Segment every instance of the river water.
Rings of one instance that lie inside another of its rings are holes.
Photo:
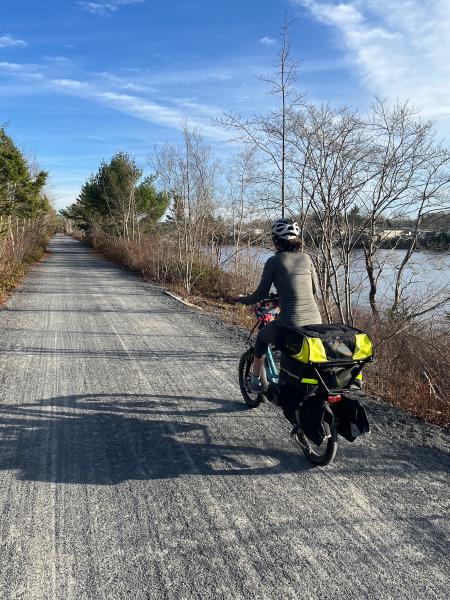
[[[403,281],[405,285],[405,297],[416,304],[428,302],[435,295],[441,297],[450,297],[450,253],[426,252],[415,252],[410,259],[408,267],[404,272]],[[406,250],[393,250],[383,249],[378,252],[377,260],[379,264],[384,265],[378,284],[378,299],[381,304],[389,305],[393,298],[397,270],[405,255]],[[368,304],[368,293],[369,287],[364,265],[364,255],[362,250],[355,250],[352,264],[351,283],[357,288],[354,294],[354,302],[364,306]],[[274,253],[265,249],[249,248],[242,251],[252,256],[257,269],[261,272],[264,262]],[[233,252],[233,247],[224,247],[222,254],[222,262]],[[231,268],[230,262],[224,262],[224,269]],[[450,311],[450,303],[443,307],[443,311]]]

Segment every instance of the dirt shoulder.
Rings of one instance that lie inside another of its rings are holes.
[[[3,280],[0,280],[0,309],[5,305],[8,299],[21,284],[31,269],[37,264],[43,261],[51,253],[47,250],[39,253],[30,261],[25,261],[16,266],[12,274],[10,274],[7,281]]]

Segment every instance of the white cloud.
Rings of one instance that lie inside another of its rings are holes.
[[[44,55],[43,60],[49,63],[66,64],[70,62],[72,62],[67,58],[63,56],[56,55],[58,56],[45,56]]]
[[[178,128],[183,118],[179,112],[144,99],[135,96],[108,91],[93,92],[93,96],[101,100],[105,101],[105,103],[121,109],[130,114],[147,120],[154,121]]]
[[[32,64],[22,63],[0,62],[0,70],[8,71],[14,73],[18,74],[22,73],[26,73],[28,74],[35,71],[39,69],[38,65]]]
[[[261,71],[261,67],[245,65],[247,71],[240,65],[226,66],[215,64],[177,71],[162,69],[159,73],[148,70],[127,71],[127,78],[122,70],[119,74],[107,72],[95,73],[90,72],[82,73],[78,67],[69,61],[44,60],[41,65],[31,65],[12,63],[0,63],[0,83],[2,93],[22,95],[45,93],[65,94],[94,102],[129,115],[137,119],[178,130],[182,129],[186,120],[194,127],[198,127],[205,136],[221,142],[229,139],[229,134],[211,123],[212,118],[221,116],[223,111],[237,105],[242,111],[255,110],[255,92],[261,86],[248,75],[249,68],[256,73]],[[239,101],[237,88],[252,101]],[[261,99],[266,106],[266,96],[261,91]],[[195,97],[191,92],[195,88]]]
[[[67,79],[51,79],[50,83],[62,88],[77,90],[90,87],[85,83],[77,80]]]
[[[191,126],[199,128],[204,135],[217,140],[224,140],[230,136],[220,129],[211,125],[209,119],[209,115],[205,114],[204,108],[198,105],[194,106],[198,110],[189,112],[174,107],[166,106],[135,96],[108,91],[92,91],[91,98],[96,99],[111,107],[122,111],[132,116],[143,120],[177,129],[182,129],[187,118]],[[188,107],[184,104],[185,108],[194,108],[192,105]],[[179,102],[180,106],[183,106],[183,102]]]
[[[117,11],[120,7],[128,5],[139,4],[143,3],[147,0],[112,0],[108,1],[95,2],[87,1],[80,1],[79,4],[85,11],[102,16],[108,16]]]
[[[450,116],[450,13],[448,0],[410,0],[402,2],[398,0],[357,0],[337,3],[312,0],[292,0],[303,7],[318,21],[332,27],[338,34],[340,42],[348,54],[349,60],[356,64],[366,88],[374,93],[391,98],[408,99],[427,116]]]
[[[148,88],[144,86],[138,84],[130,83],[125,83],[120,86],[123,89],[136,92],[143,92],[148,91]]]
[[[92,80],[88,81],[81,81],[77,79],[49,77],[45,72],[38,72],[38,65],[21,64],[0,62],[0,71],[6,71],[17,80],[27,82],[31,80],[39,82],[39,86],[34,88],[34,92],[51,90],[92,101],[125,113],[135,118],[176,129],[182,129],[187,119],[192,127],[198,127],[203,134],[213,139],[222,141],[228,138],[228,134],[211,124],[211,117],[221,115],[220,111],[191,99],[176,97],[164,98],[159,94],[159,102],[155,102],[151,99],[120,92],[117,88],[123,89],[126,85],[122,79],[114,76],[109,77],[115,82],[116,90],[105,86],[104,82]],[[131,83],[127,88],[136,92],[136,88],[144,89]]]
[[[264,45],[271,46],[275,45],[276,41],[274,38],[271,38],[267,36],[264,37],[260,39],[259,38],[259,42]]]
[[[0,35],[0,48],[5,47],[23,47],[27,46],[27,44],[24,40],[13,38],[10,34]]]

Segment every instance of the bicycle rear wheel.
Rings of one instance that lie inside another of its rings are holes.
[[[245,402],[249,408],[256,408],[265,398],[264,392],[268,387],[268,383],[264,366],[261,375],[261,381],[263,392],[261,393],[251,393],[246,389],[245,382],[246,378],[249,376],[251,367],[253,362],[254,354],[253,348],[249,348],[241,357],[239,364],[239,382],[241,393]]]
[[[325,466],[331,463],[335,456],[337,451],[337,433],[335,423],[333,423],[330,429],[330,436],[323,441],[319,446],[310,440],[301,429],[294,434],[294,439],[300,446],[306,457],[316,466]]]

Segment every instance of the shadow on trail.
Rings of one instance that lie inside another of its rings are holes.
[[[123,394],[103,395],[57,396],[38,404],[16,405],[0,405],[0,470],[17,470],[20,480],[78,484],[111,485],[127,480],[141,480],[164,479],[200,475],[255,475],[297,472],[311,468],[298,453],[264,447],[233,443],[233,439],[219,443],[212,439],[208,427],[197,419],[247,411],[244,406],[235,402],[210,398],[179,397]]]
[[[41,308],[7,308],[9,313],[69,313],[94,314],[105,313],[116,313],[129,315],[134,314],[159,315],[174,314],[186,315],[183,309],[180,310],[168,308],[159,308],[156,310],[151,307],[144,309],[131,309],[126,307],[120,308],[102,308],[98,307],[94,308],[71,308],[57,309],[45,307]]]
[[[188,476],[243,476],[291,474],[299,475],[313,468],[299,450],[269,447],[266,438],[259,444],[241,442],[247,427],[243,427],[242,419],[259,430],[271,429],[270,423],[275,414],[250,411],[241,403],[217,398],[136,394],[95,394],[53,397],[36,404],[0,405],[0,470],[15,470],[19,480],[74,484],[113,485],[128,480],[170,479]],[[394,448],[379,444],[375,447],[362,443],[349,444],[341,440],[337,459],[331,468],[333,475],[384,478],[391,474],[391,491],[398,487],[399,492],[419,472],[446,474],[450,454],[419,445],[412,456],[410,443],[397,441]],[[236,435],[228,426],[220,427],[227,417],[236,421]],[[211,418],[212,429],[204,423]],[[214,428],[214,422],[219,422],[219,429]]]
[[[160,361],[195,362],[202,361],[230,363],[235,363],[239,357],[238,353],[228,352],[220,352],[183,350],[169,350],[141,349],[137,350],[131,349],[122,350],[114,349],[109,350],[105,349],[91,349],[93,350],[70,348],[45,348],[41,346],[33,347],[22,346],[24,347],[5,348],[0,350],[0,354],[8,354],[29,356],[38,355],[38,356],[49,355],[57,357],[70,357],[78,359],[85,358],[101,359],[125,361],[134,361],[138,360],[147,361]]]

